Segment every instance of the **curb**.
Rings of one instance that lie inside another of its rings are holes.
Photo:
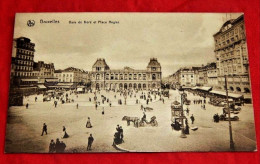
[[[113,147],[117,150],[124,152],[138,152],[135,150],[130,150],[123,148],[122,147],[118,145],[114,145]]]

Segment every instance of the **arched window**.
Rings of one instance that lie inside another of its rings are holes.
[[[96,80],[99,80],[100,78],[100,74],[97,74],[96,76]]]
[[[152,74],[152,80],[156,80],[156,74]]]
[[[250,89],[246,88],[244,88],[244,92],[246,93],[250,93]]]
[[[241,88],[239,87],[238,87],[235,89],[239,92],[241,92]]]

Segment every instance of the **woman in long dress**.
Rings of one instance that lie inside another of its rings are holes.
[[[63,127],[63,131],[64,133],[63,138],[68,138],[69,136],[66,131],[66,129],[64,125]]]
[[[86,124],[86,128],[92,128],[91,121],[90,123],[90,118],[89,116]]]

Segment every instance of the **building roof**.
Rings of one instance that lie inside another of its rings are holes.
[[[148,64],[147,68],[152,67],[161,67],[160,63],[158,62],[157,58],[151,58],[149,63]]]
[[[55,70],[54,73],[62,73],[62,70],[60,68],[59,70]]]
[[[106,70],[110,68],[109,67],[106,62],[104,58],[98,58],[92,67],[92,68],[99,67],[105,68]]]
[[[213,35],[214,36],[218,35],[218,34],[222,33],[223,28],[228,25],[230,24],[233,25],[240,21],[241,20],[245,19],[244,18],[244,14],[241,15],[235,19],[231,19],[226,21],[222,26],[218,32]]]

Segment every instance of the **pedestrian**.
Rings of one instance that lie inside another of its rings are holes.
[[[94,138],[93,139],[92,134],[90,134],[90,136],[88,138],[88,142],[87,151],[90,150],[91,150],[92,142],[93,144]]]
[[[57,101],[54,101],[54,103],[55,109],[57,105]]]
[[[76,108],[78,109],[79,106],[77,102]]]
[[[146,119],[146,115],[144,111],[143,113],[142,122],[147,122]]]
[[[35,98],[35,102],[37,102],[37,95]]]
[[[56,153],[62,152],[61,151],[61,144],[58,138],[57,137],[55,147]]]
[[[92,128],[91,121],[90,123],[90,118],[89,116],[86,124],[86,128]]]
[[[66,131],[66,129],[64,125],[63,128],[63,132],[64,134],[62,138],[68,138],[69,136]]]
[[[103,106],[102,115],[104,115],[105,111],[104,113],[104,108]]]
[[[190,118],[192,122],[192,124],[194,124],[195,118],[192,113],[192,116]]]
[[[61,153],[65,152],[66,144],[62,141],[61,140],[60,147],[60,151]]]
[[[124,142],[123,137],[123,130],[121,125],[119,129],[121,142]]]
[[[96,102],[95,107],[96,111],[98,106]]]
[[[29,106],[29,105],[27,102],[26,107],[27,110]]]
[[[185,129],[185,134],[189,134],[189,125],[187,123]]]
[[[41,137],[42,135],[43,137],[44,131],[47,136],[47,126],[45,122],[43,125]]]
[[[116,130],[118,132],[120,132],[120,127],[121,126],[117,125]]]
[[[55,151],[55,143],[53,139],[52,139],[49,146],[49,153],[54,153]]]
[[[216,121],[216,114],[214,114],[213,119],[215,123]]]
[[[220,119],[220,117],[217,112],[216,117],[216,123],[218,123]]]
[[[186,114],[187,112],[187,116],[189,116],[189,108],[187,106]]]

